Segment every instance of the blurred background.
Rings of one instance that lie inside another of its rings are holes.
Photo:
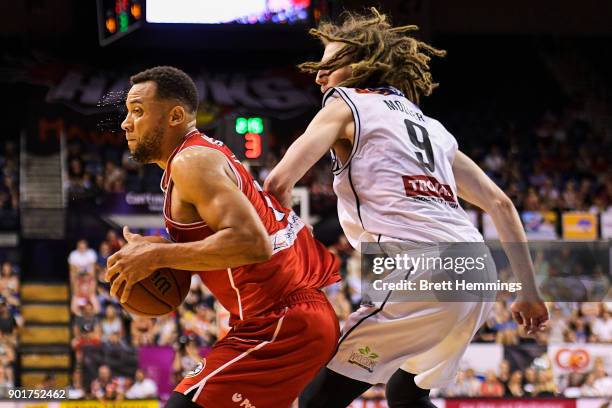
[[[399,0],[361,1],[317,0],[173,0],[6,0],[0,3],[0,93],[5,101],[0,113],[0,396],[6,398],[13,387],[69,388],[70,398],[94,400],[148,399],[152,408],[167,397],[173,386],[227,330],[227,314],[195,276],[185,304],[175,313],[153,320],[128,315],[109,294],[103,278],[107,257],[125,245],[119,231],[124,224],[145,235],[165,234],[161,213],[160,168],[140,165],[131,160],[119,125],[125,113],[123,103],[131,74],[155,65],[172,65],[187,71],[195,80],[200,94],[197,129],[225,142],[261,182],[319,109],[321,96],[313,78],[300,74],[294,65],[321,57],[322,47],[306,33],[322,19],[337,19],[344,10],[362,10],[372,5],[389,14],[395,24],[419,24],[418,37],[448,51],[448,57],[433,63],[433,76],[440,86],[421,106],[425,113],[440,120],[456,136],[460,146],[513,199],[531,240],[580,243],[583,253],[534,251],[538,273],[558,280],[586,272],[589,255],[599,250],[609,257],[612,232],[612,62],[610,58],[612,2],[592,0],[572,1]],[[522,399],[533,398],[533,406],[586,407],[608,405],[612,394],[612,302],[606,297],[612,275],[608,264],[595,270],[598,284],[583,288],[586,294],[577,301],[560,302],[550,294],[551,321],[547,332],[530,337],[513,323],[507,308],[513,296],[504,293],[464,358],[456,384],[434,392],[437,406],[468,407],[487,399],[489,406],[519,404]],[[314,226],[315,236],[341,256],[344,282],[327,290],[341,322],[360,304],[359,257],[348,244],[338,223],[329,160],[324,159],[304,177],[294,194],[296,211]],[[492,244],[498,239],[489,217],[465,204],[472,221]],[[353,407],[386,407],[383,387],[373,387]]]

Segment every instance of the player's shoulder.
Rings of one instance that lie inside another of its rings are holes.
[[[203,171],[213,171],[222,168],[225,164],[227,160],[223,152],[211,146],[199,144],[185,147],[175,155],[171,162],[172,170],[172,175],[174,179],[183,175],[186,177],[194,176]]]

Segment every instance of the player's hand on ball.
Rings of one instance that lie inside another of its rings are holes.
[[[120,250],[108,258],[105,278],[107,282],[112,282],[110,294],[116,297],[122,285],[125,283],[121,297],[120,302],[124,303],[128,301],[132,288],[135,284],[151,275],[158,267],[153,262],[155,258],[154,254],[155,244],[138,234],[131,233],[126,225],[123,229],[123,235],[127,242]]]
[[[516,299],[513,303],[510,308],[513,318],[518,324],[523,325],[528,335],[529,334],[534,334],[538,331],[542,331],[545,329],[545,325],[549,318],[548,310],[544,302],[540,300],[528,300]]]

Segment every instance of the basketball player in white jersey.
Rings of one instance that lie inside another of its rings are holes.
[[[425,115],[418,107],[419,97],[429,95],[434,87],[428,65],[430,56],[443,56],[443,52],[403,34],[417,27],[391,27],[385,17],[372,8],[370,16],[349,14],[342,25],[325,23],[311,33],[323,41],[325,49],[322,61],[301,64],[302,70],[317,74],[316,80],[324,94],[323,107],[266,180],[264,188],[275,194],[287,207],[293,186],[329,149],[332,153],[335,191],[338,197],[338,215],[345,234],[356,250],[362,242],[483,242],[482,236],[472,224],[457,201],[457,196],[480,207],[490,215],[503,243],[527,243],[518,215],[511,201],[457,145],[455,138],[436,120]],[[335,356],[301,395],[300,408],[344,408],[373,384],[387,383],[386,395],[390,407],[432,407],[428,390],[447,385],[454,379],[461,356],[490,311],[491,303],[479,302],[405,302],[364,305],[348,319]],[[549,315],[534,283],[532,263],[525,245],[503,245],[514,272],[524,288],[511,307],[515,320],[530,333],[543,329]]]

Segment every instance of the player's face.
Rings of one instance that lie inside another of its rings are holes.
[[[121,126],[126,133],[126,137],[129,149],[133,159],[140,163],[151,163],[157,160],[161,157],[161,145],[165,131],[167,121],[166,120],[168,111],[166,104],[156,98],[156,90],[157,86],[155,82],[149,81],[133,85],[128,94],[126,99],[127,113],[126,117]]]
[[[352,73],[352,70],[347,61],[347,65],[343,67],[331,72],[328,70],[319,70],[316,77],[316,82],[320,87],[322,93],[324,93],[330,88],[337,86],[342,82],[350,77]],[[341,50],[344,44],[339,42],[331,42],[326,45],[321,62],[329,61],[337,52]]]

